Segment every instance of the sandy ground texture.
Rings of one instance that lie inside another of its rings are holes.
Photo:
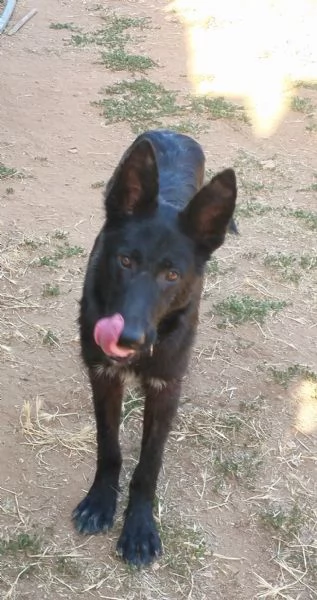
[[[275,134],[266,140],[255,138],[243,108],[220,98],[194,98],[188,81],[184,32],[175,12],[165,13],[166,2],[145,0],[100,3],[90,0],[46,0],[38,5],[38,14],[14,36],[0,36],[1,93],[0,114],[0,411],[0,597],[23,600],[94,598],[118,600],[241,600],[266,599],[311,600],[317,597],[317,513],[316,492],[317,368],[316,253],[317,225],[317,89],[313,84],[297,88],[291,109]],[[110,534],[84,538],[74,532],[69,515],[93,480],[95,460],[95,434],[89,386],[79,356],[77,314],[87,256],[102,222],[101,189],[136,132],[160,124],[193,134],[206,149],[208,175],[225,166],[236,168],[239,188],[238,222],[240,237],[230,236],[208,265],[201,314],[201,323],[177,418],[168,444],[158,489],[156,514],[164,546],[164,557],[147,570],[135,571],[120,562],[114,553],[127,496],[127,484],[138,457],[142,417],[142,399],[137,388],[127,388],[121,430],[124,459],[122,488],[116,524]],[[20,0],[12,23],[35,6],[32,0]]]

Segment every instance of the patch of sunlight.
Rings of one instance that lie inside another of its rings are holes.
[[[317,430],[317,384],[307,380],[300,383],[298,387],[297,395],[299,402],[299,407],[296,420],[296,428],[300,431],[304,433],[310,434]]]
[[[241,0],[173,0],[165,10],[176,12],[179,18],[185,24],[188,50],[188,74],[194,90],[198,94],[223,95],[243,99],[256,135],[267,137],[275,132],[290,106],[292,93],[299,81],[304,82],[317,82],[317,37],[316,33],[317,13],[317,0]]]

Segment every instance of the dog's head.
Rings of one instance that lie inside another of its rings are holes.
[[[213,251],[223,243],[227,229],[233,215],[237,192],[234,170],[228,169],[218,174],[193,197],[182,211],[163,201],[164,197],[160,196],[159,173],[154,149],[150,141],[144,138],[135,142],[124,156],[106,188],[105,201],[107,216],[99,252],[97,284],[99,303],[108,322],[104,321],[105,352],[119,357],[122,350],[125,356],[149,350],[157,340],[159,330],[173,315],[182,314],[193,301],[199,303],[204,265]]]

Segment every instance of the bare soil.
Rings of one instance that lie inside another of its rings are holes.
[[[47,0],[39,5],[39,13],[14,36],[0,36],[1,92],[0,119],[0,399],[1,403],[0,504],[0,597],[24,600],[92,598],[156,600],[252,600],[256,598],[284,598],[288,600],[311,600],[317,597],[317,506],[316,502],[317,396],[317,309],[316,302],[317,242],[317,173],[316,136],[304,111],[290,111],[276,133],[267,140],[254,138],[250,125],[238,119],[205,120],[201,131],[197,114],[191,117],[212,172],[225,166],[235,166],[239,184],[238,237],[230,236],[208,269],[201,313],[201,322],[177,420],[169,442],[158,491],[157,514],[165,550],[163,558],[147,570],[135,572],[120,562],[114,551],[122,521],[129,477],[138,457],[143,404],[136,389],[127,390],[121,434],[125,460],[122,476],[122,492],[116,525],[109,535],[82,538],[73,531],[70,514],[93,480],[95,459],[95,437],[90,392],[79,354],[77,314],[87,256],[103,219],[99,182],[107,180],[134,134],[128,122],[106,124],[100,108],[93,104],[104,87],[140,76],[107,69],[100,61],[100,47],[95,44],[73,44],[71,27],[51,28],[51,23],[69,24],[87,33],[106,25],[103,7],[91,0]],[[150,25],[129,42],[129,51],[150,57],[159,64],[141,76],[175,91],[189,95],[184,32],[176,16],[165,12],[165,1],[107,2],[107,9],[122,16],[151,18]],[[250,297],[268,314],[252,314],[250,306],[242,319],[241,298]],[[317,108],[317,90],[304,88],[297,93]],[[14,20],[35,6],[31,0],[19,1]],[[173,127],[176,118],[168,116],[162,123]],[[221,302],[232,299],[225,314]],[[272,301],[282,303],[275,311]]]

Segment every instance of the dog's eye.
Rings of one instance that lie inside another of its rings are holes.
[[[132,263],[130,258],[127,256],[119,256],[119,261],[122,267],[128,269],[132,267]]]
[[[166,279],[167,281],[172,282],[176,281],[179,277],[179,273],[178,272],[174,270],[171,270],[166,273]]]

